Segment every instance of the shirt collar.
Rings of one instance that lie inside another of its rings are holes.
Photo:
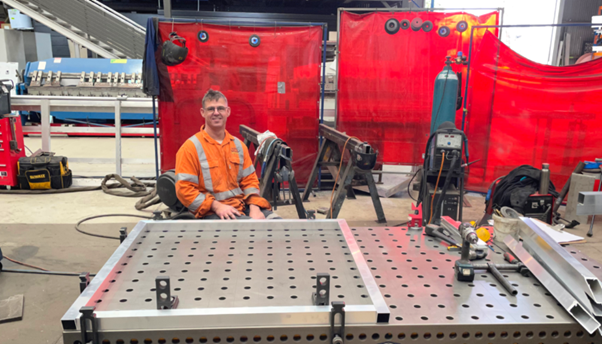
[[[205,126],[206,125],[203,125],[200,130],[201,134],[202,137],[209,143],[217,145],[223,145],[233,140],[233,138],[226,129],[224,139],[221,144],[207,134],[208,133],[204,130]]]

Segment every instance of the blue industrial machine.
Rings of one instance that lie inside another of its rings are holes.
[[[89,97],[114,97],[118,96],[137,97],[146,97],[142,90],[142,60],[136,59],[64,58],[54,58],[41,61],[27,63],[23,76],[24,82],[17,87],[17,94]],[[114,119],[114,113],[102,112],[74,112],[52,111],[51,115],[56,119],[75,122],[82,121],[107,121]],[[153,122],[152,114],[136,113],[122,113],[120,117],[124,120],[134,120],[144,122]]]

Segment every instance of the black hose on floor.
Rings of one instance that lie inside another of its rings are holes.
[[[52,271],[28,270],[20,269],[2,269],[0,272],[1,273],[5,272],[14,273],[39,274],[46,275],[67,276],[78,276],[81,274],[79,273],[68,272]],[[89,276],[92,277],[96,276],[96,274],[90,273]]]
[[[151,219],[151,217],[144,216],[140,215],[128,214],[104,214],[100,215],[97,215],[88,217],[81,220],[75,225],[75,229],[79,232],[86,235],[102,238],[109,239],[113,239],[120,240],[120,238],[118,237],[108,236],[99,234],[91,233],[81,230],[79,227],[81,224],[87,221],[94,219],[106,217],[133,217],[145,219]]]

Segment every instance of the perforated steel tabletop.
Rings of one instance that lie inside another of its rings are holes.
[[[461,254],[449,251],[440,242],[417,231],[396,227],[347,228],[343,221],[332,220],[302,221],[219,222],[219,227],[211,221],[142,221],[120,247],[87,289],[66,314],[62,321],[77,320],[82,305],[95,305],[100,322],[100,338],[111,343],[166,343],[247,342],[328,341],[328,324],[325,312],[313,320],[283,321],[282,315],[311,305],[311,292],[314,288],[316,272],[331,273],[331,301],[343,300],[351,314],[357,312],[347,323],[345,340],[349,343],[454,340],[464,343],[518,342],[523,343],[602,343],[600,334],[588,335],[536,280],[513,272],[503,273],[520,292],[513,297],[488,273],[479,270],[473,283],[456,282],[453,266]],[[156,310],[154,280],[157,275],[170,275],[172,291],[180,300],[177,310]],[[390,312],[389,323],[378,323],[366,314],[374,314],[379,307],[379,296]],[[573,248],[568,249],[599,275],[601,267]],[[80,333],[67,327],[64,332],[65,343],[75,343]],[[501,252],[490,251],[486,261],[505,264]],[[251,309],[251,322],[240,314],[241,309]],[[279,311],[276,319],[264,312],[268,308]],[[227,316],[228,321],[211,321],[217,316]],[[202,321],[193,320],[200,314],[210,315]]]

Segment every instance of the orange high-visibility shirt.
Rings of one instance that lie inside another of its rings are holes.
[[[203,126],[200,131],[188,139],[180,148],[176,157],[176,193],[178,198],[198,219],[213,214],[211,207],[212,202],[216,200],[224,204],[232,206],[241,212],[245,210],[246,206],[253,204],[265,209],[271,209],[269,202],[265,199],[259,196],[259,182],[247,148],[240,140],[225,132],[225,137],[221,144],[216,141],[205,132]]]

